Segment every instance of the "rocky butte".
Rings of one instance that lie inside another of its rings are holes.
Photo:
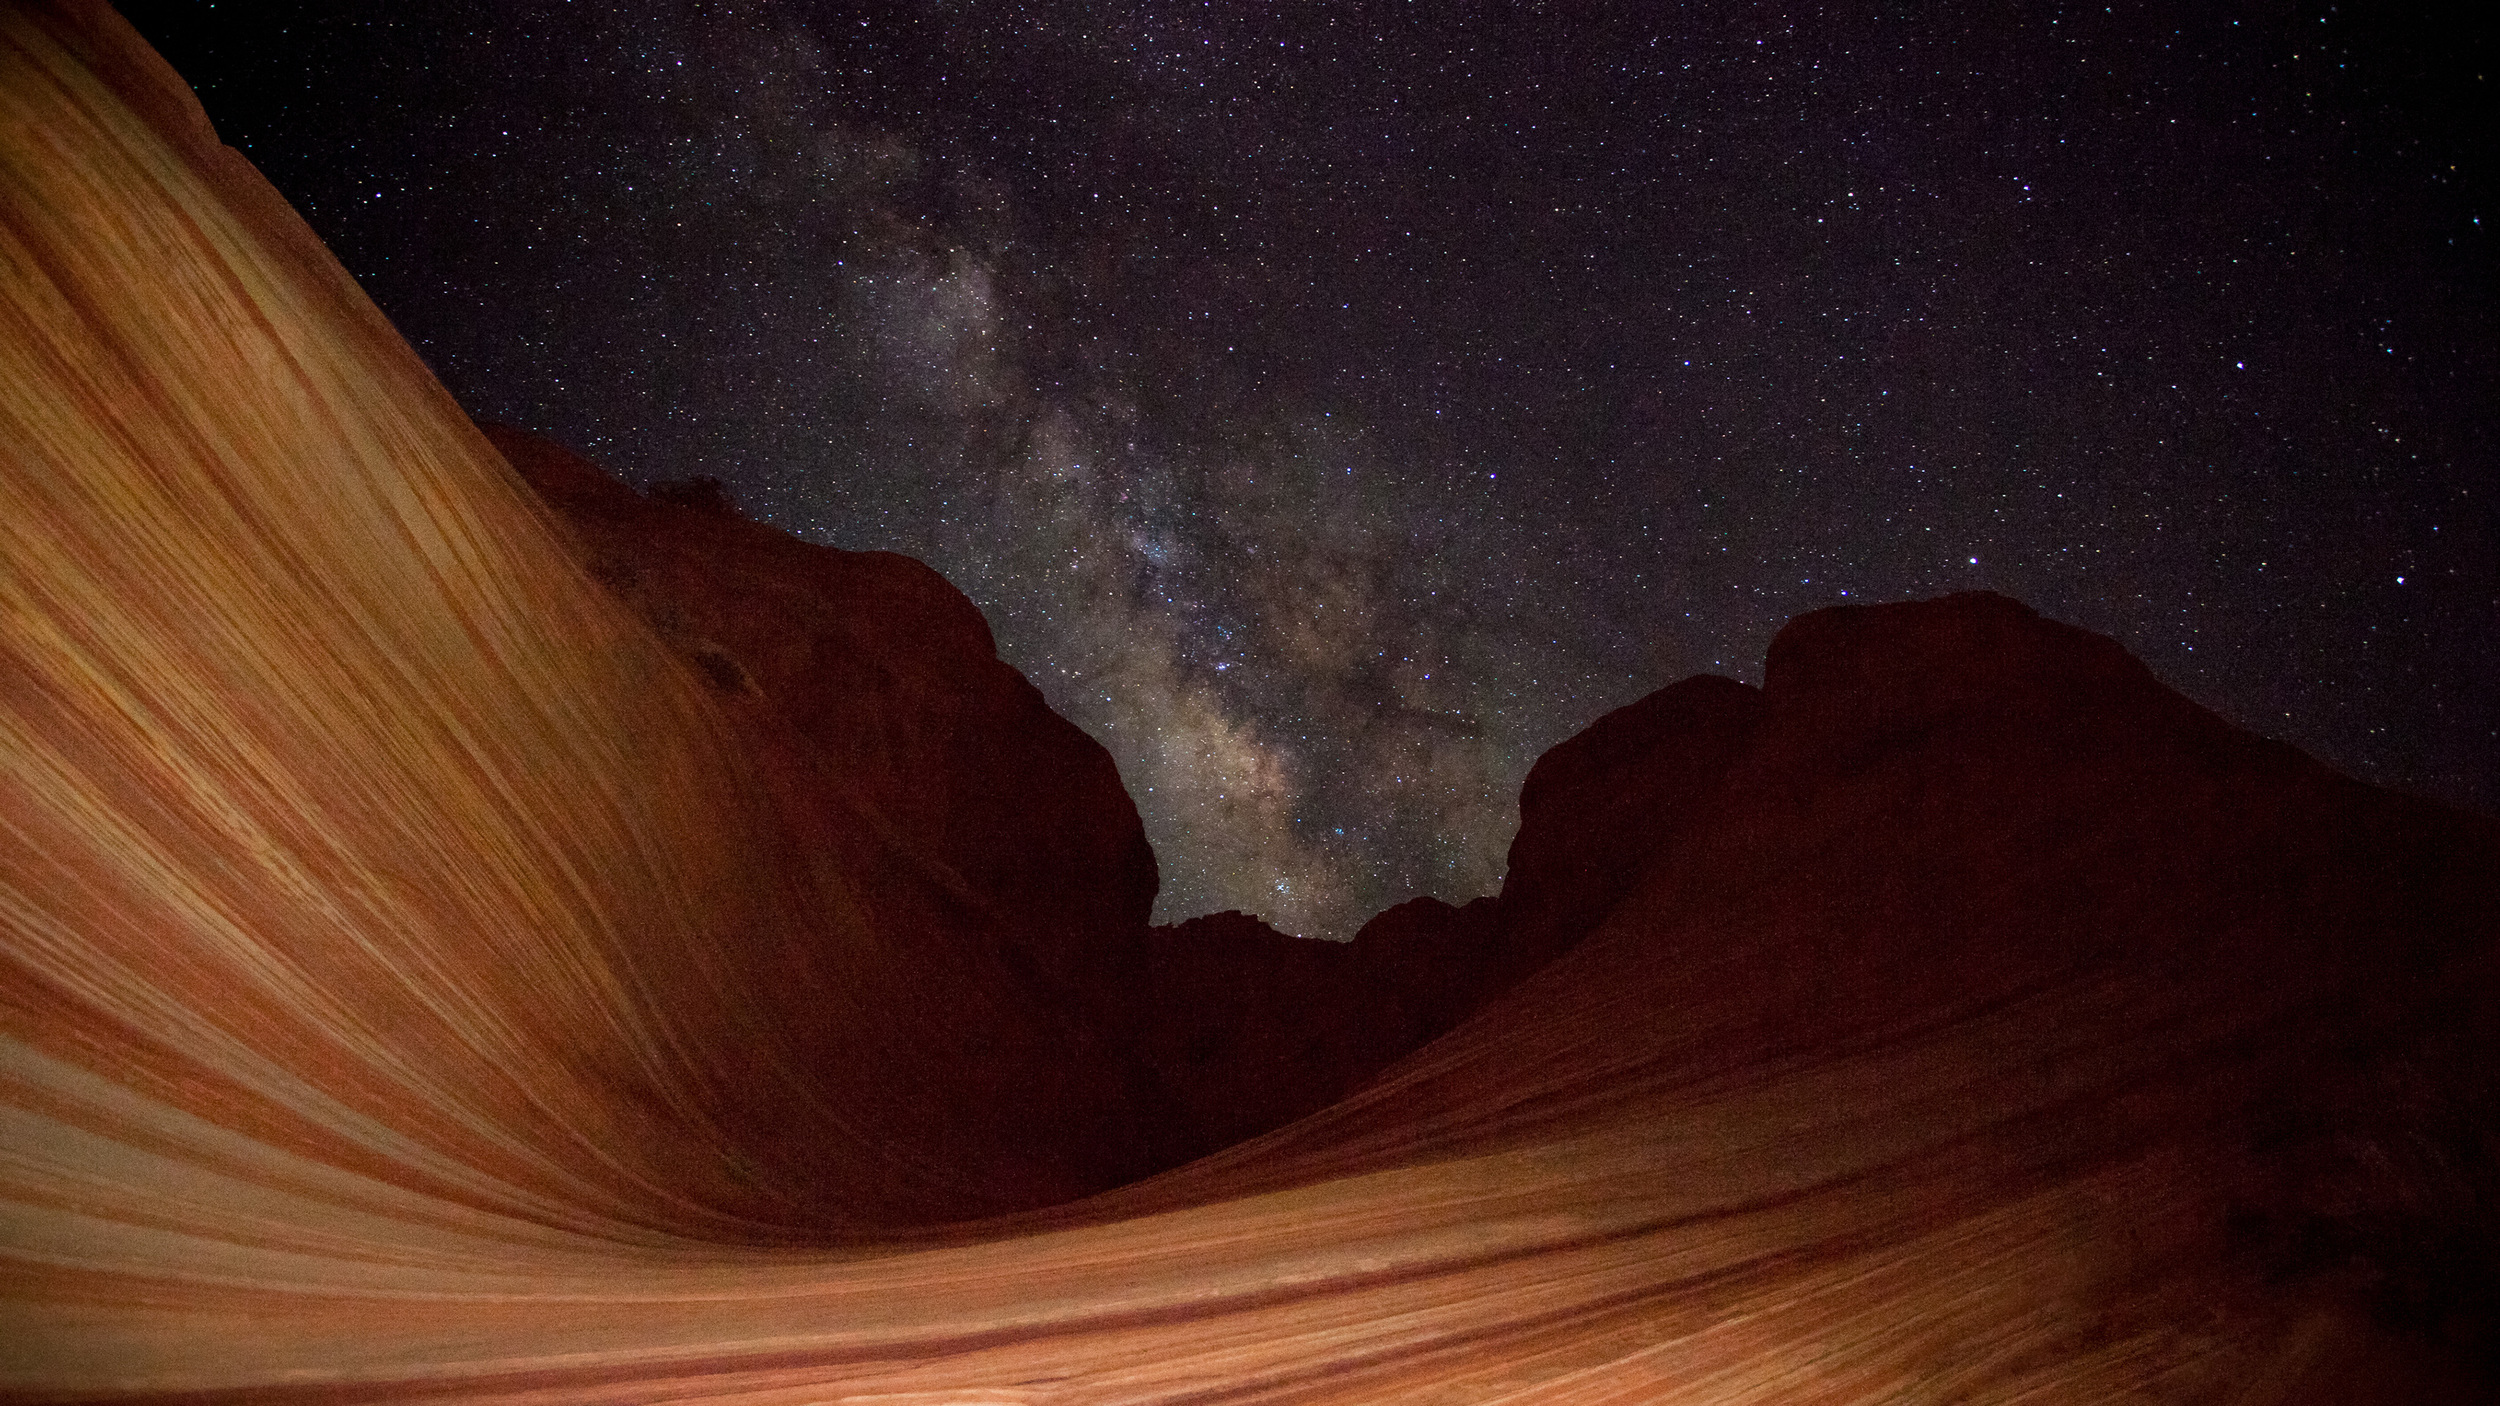
[[[978,612],[916,562],[816,548],[740,518],[701,484],[638,495],[553,445],[469,422],[300,221],[210,129],[181,81],[101,5],[0,8],[0,1395],[12,1400],[881,1403],[2489,1401],[2500,1362],[2500,834],[2491,820],[2355,783],[2182,700],[2114,644],[1988,595],[1813,613],[1779,634],[1759,688],[1696,677],[1600,720],[1537,764],[1500,895],[1391,909],[1345,947],[1299,942],[1237,914],[1149,929],[1155,863],[1109,759],[997,658]]]

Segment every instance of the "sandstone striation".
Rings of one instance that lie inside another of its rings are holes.
[[[964,1087],[928,1086],[932,1116],[981,1122],[1015,1155],[982,1154],[1001,1169],[999,1196],[956,1214],[1064,1199],[1156,1171],[1202,1151],[1152,1112],[1165,1104],[1153,1071],[1108,1031],[1126,1019],[1126,996],[1143,977],[1145,927],[1158,879],[1140,820],[1106,750],[1048,708],[1037,689],[998,658],[988,625],[968,599],[922,563],[894,554],[825,548],[740,517],[717,485],[662,484],[646,497],[563,448],[507,426],[487,426],[486,438],[557,516],[559,534],[586,571],[708,685],[714,706],[774,784],[786,855],[835,876],[872,930],[892,935],[881,1022],[960,1032]],[[968,1025],[960,1015],[1004,999],[1014,1007]],[[1014,1173],[1030,1185],[1012,1184],[1004,1169],[1038,1154],[1050,1165]]]
[[[1154,869],[1106,759],[996,659],[978,614],[925,567],[796,544],[698,487],[635,495],[537,440],[473,428],[340,269],[109,9],[72,0],[0,7],[0,1395],[12,1400],[864,1403],[2489,1401],[2499,1385],[2500,825],[2343,778],[2179,698],[2113,643],[1986,594],[1813,613],[1773,642],[1761,688],[1689,679],[1603,720],[1538,764],[1499,898],[1393,908],[1344,948],[1296,942],[1236,914],[1147,931]]]

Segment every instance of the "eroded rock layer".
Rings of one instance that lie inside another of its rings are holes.
[[[1,380],[0,589],[8,603],[0,847],[14,937],[5,979],[27,1057],[98,1059],[119,1079],[266,1141],[469,1206],[575,1227],[633,1226],[774,1241],[1064,1201],[1147,1171],[1126,1074],[1091,1047],[1056,996],[1087,922],[1142,924],[1152,864],[1107,759],[994,660],[977,613],[917,564],[880,560],[858,588],[957,680],[836,719],[759,707],[628,612],[567,552],[563,532],[259,176],[213,138],[187,92],[106,12],[8,11]],[[945,795],[941,783],[986,773],[931,760],[967,736],[990,741],[1000,788],[1030,787],[1034,805]],[[993,845],[978,827],[1001,815],[1037,823],[1023,845]],[[1049,863],[1053,879],[979,866],[991,852]],[[889,770],[821,739],[865,735]],[[875,666],[842,651],[788,670]]]
[[[509,427],[487,426],[487,438],[560,519],[565,541],[585,569],[711,686],[749,753],[783,786],[786,846],[852,875],[877,875],[900,855],[918,884],[872,890],[863,919],[880,932],[915,934],[911,965],[942,969],[950,955],[1052,1017],[1044,1047],[992,1030],[990,1060],[1011,1082],[991,1086],[1010,1105],[987,1114],[1029,1147],[1065,1141],[1071,1115],[1095,1114],[1076,1142],[1088,1155],[1052,1188],[1064,1199],[1181,1164],[1326,1106],[1457,1021],[1568,941],[1506,943],[1489,898],[1460,909],[1426,898],[1382,914],[1350,945],[1290,937],[1238,912],[1148,930],[1157,872],[1139,820],[1106,751],[1049,709],[1032,685],[998,659],[986,624],[970,602],[923,564],[894,554],[826,549],[740,517],[715,483],[665,483],[639,494],[563,448]],[[933,879],[947,900],[937,912],[917,898]]]
[[[671,1402],[2405,1402],[2490,1399],[2500,1030],[2493,823],[2345,781],[2176,697],[2114,645],[1992,596],[1818,613],[1782,632],[1759,689],[1692,680],[1606,720],[1538,766],[1510,882],[1495,905],[1394,910],[1352,948],[1245,963],[1242,990],[1138,929],[1152,874],[1093,751],[1034,706],[943,583],[896,561],[808,557],[825,590],[775,596],[773,630],[724,581],[790,553],[701,502],[612,499],[522,441],[485,439],[132,33],[97,5],[0,7],[0,1395],[29,1400]],[[1288,1116],[1222,1061],[1175,1104],[1191,1023],[1110,1016],[1158,983],[1297,1075],[1349,1091],[1281,1128],[1127,1187],[1102,1188],[1185,1141]],[[1338,1028],[1326,1059],[1272,1037],[1292,1005],[1353,990],[1389,1035]],[[967,747],[1016,759],[994,780],[947,772]],[[1114,999],[1084,992],[1109,968],[1142,983]]]
[[[914,1050],[877,1077],[944,1060],[915,1083],[922,1117],[988,1127],[982,1159],[997,1169],[986,1202],[932,1208],[941,1218],[1067,1199],[1177,1164],[1215,1145],[1188,1143],[1168,1118],[1158,1073],[1122,1038],[1146,964],[1145,931],[1158,877],[1137,813],[1106,750],[1049,709],[1032,684],[997,658],[988,625],[968,599],[921,562],[890,553],[837,551],[740,518],[715,485],[666,484],[640,495],[559,446],[507,427],[488,426],[487,438],[556,515],[573,558],[709,688],[712,703],[776,791],[781,861],[831,877],[878,940],[871,1004],[881,1027],[910,1028]]]

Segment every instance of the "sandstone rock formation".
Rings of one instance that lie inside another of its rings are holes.
[[[1373,918],[1351,943],[1339,944],[1282,934],[1251,915],[1226,911],[1150,931],[1146,967],[1122,1004],[1104,1011],[1109,1037],[1137,1049],[1162,1096],[1175,1150],[1191,1157],[1219,1150],[1318,1110],[1351,1092],[1399,1058],[1450,1029],[1517,973],[1499,950],[1491,899],[1479,899],[1463,908],[1422,897]]]
[[[665,483],[646,498],[565,449],[512,428],[488,425],[486,438],[561,517],[586,568],[703,675],[733,713],[752,699],[792,725],[823,772],[817,784],[874,811],[904,845],[944,866],[995,929],[1012,927],[1044,966],[1065,966],[1081,950],[1143,928],[1156,891],[1156,866],[1134,807],[1106,750],[1049,709],[1036,688],[998,659],[989,627],[973,604],[923,563],[887,552],[840,552],[740,518],[721,493]]]
[[[189,95],[106,11],[11,10],[6,91],[8,215],[6,589],[11,608],[6,868],[31,944],[9,971],[55,1055],[127,1026],[113,1064],[159,1091],[214,1089],[232,1125],[470,1205],[768,1241],[1030,1207],[1101,1189],[1159,1165],[1129,1071],[1067,1007],[1094,924],[1137,929],[1152,895],[1152,860],[1107,758],[993,657],[978,612],[918,564],[818,554],[775,577],[773,560],[814,548],[695,509],[606,501],[581,475],[541,474],[573,525],[554,522],[258,174],[214,140]],[[651,629],[567,551],[566,530],[603,551],[592,567],[667,582],[673,616]],[[759,608],[777,613],[787,648],[726,662]],[[383,1157],[349,1130],[387,1127],[402,1153]],[[693,585],[689,554],[710,551],[724,576]],[[637,513],[673,524],[618,546]]]
[[[0,7],[0,1395],[25,1400],[680,1402],[2488,1401],[2500,1159],[2500,838],[2492,821],[2356,784],[2179,699],[2113,644],[1991,596],[1817,613],[1780,634],[1759,689],[1691,680],[1607,719],[1537,768],[1511,878],[1496,902],[1393,910],[1348,949],[1272,948],[1244,919],[1145,933],[1152,870],[1096,751],[1036,706],[944,583],[896,559],[828,556],[741,524],[700,491],[621,497],[540,445],[479,433],[151,53],[98,4]],[[1142,1182],[1109,1183],[1317,1098],[1328,1106]],[[1317,1022],[1321,1052],[1273,1038],[1289,1010],[1334,998],[1369,1024]],[[1212,1054],[1138,1008],[1207,1005]]]
[[[1080,1131],[1075,1178],[1040,1184],[1027,1200],[1066,1199],[1174,1166],[1316,1111],[1445,1029],[1532,965],[1500,951],[1489,900],[1464,912],[1427,898],[1382,915],[1350,946],[1291,937],[1235,912],[1148,931],[1157,873],[1135,810],[1106,751],[1047,707],[1036,689],[1002,662],[978,610],[926,566],[897,554],[832,550],[740,518],[719,488],[664,484],[641,495],[565,449],[510,427],[486,426],[487,439],[559,518],[562,536],[582,566],[712,687],[747,751],[782,781],[789,848],[836,857],[845,873],[877,876],[889,850],[936,877],[948,902],[936,911],[876,886],[871,926],[914,935],[914,967],[969,961],[1052,1018],[1047,1045],[996,1036],[995,1063],[1020,1084],[984,1123],[1043,1113],[1052,1136]],[[1048,1146],[1043,1128],[1015,1132],[1021,1146]],[[1070,1122],[1087,1109],[1110,1109],[1116,1121]],[[888,998],[929,1001],[927,989]]]
[[[1154,856],[1108,752],[1049,708],[1031,683],[998,659],[988,625],[968,599],[922,563],[890,553],[837,551],[740,518],[720,490],[668,485],[640,495],[565,449],[510,427],[487,426],[487,439],[553,510],[575,559],[709,685],[715,706],[780,786],[785,848],[840,876],[869,927],[895,942],[882,967],[900,982],[876,998],[893,1019],[940,1029],[961,1024],[960,1012],[1011,993],[1015,1010],[965,1029],[964,1059],[979,1090],[929,1085],[930,1110],[948,1120],[972,1110],[1020,1155],[984,1154],[1002,1166],[1046,1148],[1054,1171],[962,1213],[1066,1199],[1167,1167],[1211,1147],[1186,1146],[1155,1110],[1164,1104],[1134,1051],[1105,1041],[1143,975],[1145,926],[1157,884]],[[940,971],[982,990],[943,992],[928,981]]]

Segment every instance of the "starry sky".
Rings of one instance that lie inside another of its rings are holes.
[[[615,3],[194,3],[125,7],[474,415],[546,433],[636,482],[716,475],[749,514],[819,542],[920,556],[982,606],[1008,659],[1116,756],[1163,866],[1159,920],[1240,907],[1298,933],[1341,938],[1390,902],[1493,892],[1534,757],[1604,712],[1694,671],[1752,680],[1779,624],[1813,607],[1988,587],[2117,638],[2199,702],[2371,780],[2500,811],[2500,543],[2489,32],[2316,3],[1784,7],[1642,3]]]

